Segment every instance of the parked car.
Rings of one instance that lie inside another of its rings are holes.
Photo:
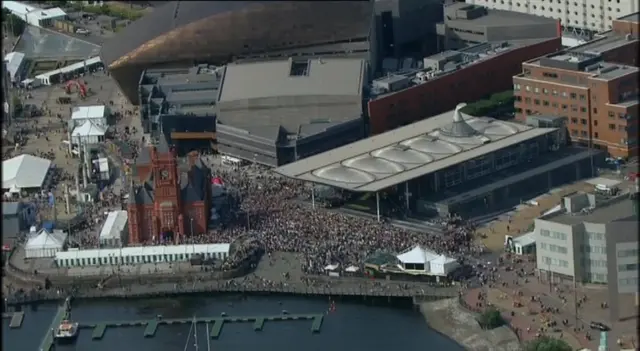
[[[604,324],[600,322],[598,322],[592,321],[590,324],[590,328],[593,329],[603,331],[609,331],[610,329],[609,327]]]

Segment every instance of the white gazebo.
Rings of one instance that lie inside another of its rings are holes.
[[[455,270],[459,265],[456,259],[441,255],[417,245],[414,247],[396,256],[398,260],[398,268],[406,273],[420,275],[429,275],[438,277],[447,275]]]
[[[7,190],[13,192],[18,192],[23,189],[34,188],[38,188],[42,187],[51,166],[51,161],[46,159],[26,154],[23,154],[10,159],[3,162],[2,177],[3,175],[3,190]]]
[[[67,238],[68,234],[60,230],[54,230],[50,232],[43,228],[28,240],[25,247],[25,258],[42,258],[55,257],[57,252],[63,251]]]
[[[72,142],[77,145],[90,144],[96,144],[104,142],[106,133],[105,129],[91,120],[85,120],[82,125],[75,128],[72,133]]]

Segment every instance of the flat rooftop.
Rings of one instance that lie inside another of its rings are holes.
[[[601,33],[591,40],[581,45],[573,47],[567,51],[569,52],[590,53],[599,54],[610,51],[637,41],[639,40],[636,38],[627,39],[624,35],[621,35],[613,31],[606,31],[608,32]]]
[[[540,219],[567,225],[574,225],[586,222],[591,223],[608,223],[621,220],[633,220],[637,221],[637,212],[634,207],[633,200],[629,199],[628,195],[621,195],[620,197],[612,199],[608,202],[598,204],[592,212],[586,214],[576,213],[569,213],[563,210],[541,217]]]
[[[361,96],[365,77],[366,67],[366,60],[358,59],[318,58],[298,61],[294,59],[232,64],[227,65],[219,99],[220,102],[269,98],[274,98],[286,96]]]
[[[558,23],[555,19],[523,13],[509,11],[489,9],[486,9],[485,14],[479,17],[468,19],[457,17],[450,19],[444,19],[447,25],[455,27],[456,23],[461,23],[470,24],[487,27],[521,26],[536,24],[554,24]],[[445,7],[445,13],[449,11],[464,11],[465,8],[470,8],[474,9],[483,6],[474,5],[461,2],[457,2],[446,6]]]
[[[541,67],[548,67],[553,69],[570,70],[578,72],[583,72],[589,74],[592,79],[612,80],[620,77],[638,72],[639,68],[634,66],[627,65],[603,61],[599,53],[590,53],[576,52],[572,50],[562,51],[529,61],[524,64]],[[574,85],[584,85],[576,82],[569,84]],[[524,76],[522,73],[517,76]]]
[[[360,192],[373,192],[438,171],[557,130],[553,128],[535,128],[524,125],[482,117],[474,117],[458,112],[465,105],[459,105],[456,110],[445,113],[369,138],[277,168],[275,172],[288,177]]]

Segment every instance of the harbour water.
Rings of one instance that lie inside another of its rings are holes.
[[[326,314],[320,333],[315,334],[310,331],[311,321],[266,322],[262,331],[254,331],[251,323],[226,323],[218,340],[207,339],[206,324],[199,324],[197,332],[199,350],[207,350],[208,341],[211,350],[259,351],[276,351],[291,349],[311,351],[372,350],[402,350],[407,351],[431,349],[464,350],[457,343],[429,329],[422,315],[414,310],[389,307],[370,306],[337,301],[335,311]],[[183,298],[148,300],[99,300],[74,302],[72,318],[80,323],[153,319],[160,315],[166,318],[188,318],[194,315],[218,317],[224,312],[229,316],[277,315],[286,310],[292,314],[311,314],[326,313],[330,306],[328,300],[287,297],[261,297],[218,296],[210,298]],[[118,328],[108,328],[102,341],[91,340],[91,330],[82,330],[75,344],[59,347],[55,350],[134,351],[145,349],[159,351],[169,351],[184,350],[191,325],[159,326],[155,337],[143,338],[144,327]],[[37,350],[43,335],[49,327],[57,306],[49,304],[35,308],[25,307],[24,325],[19,329],[9,329],[9,320],[3,320],[3,350]],[[192,334],[187,350],[194,350],[194,339]]]

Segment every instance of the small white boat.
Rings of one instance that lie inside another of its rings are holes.
[[[61,343],[68,342],[72,342],[77,337],[79,330],[79,325],[77,322],[73,322],[68,320],[63,320],[58,327],[54,332],[54,338],[57,342]]]

